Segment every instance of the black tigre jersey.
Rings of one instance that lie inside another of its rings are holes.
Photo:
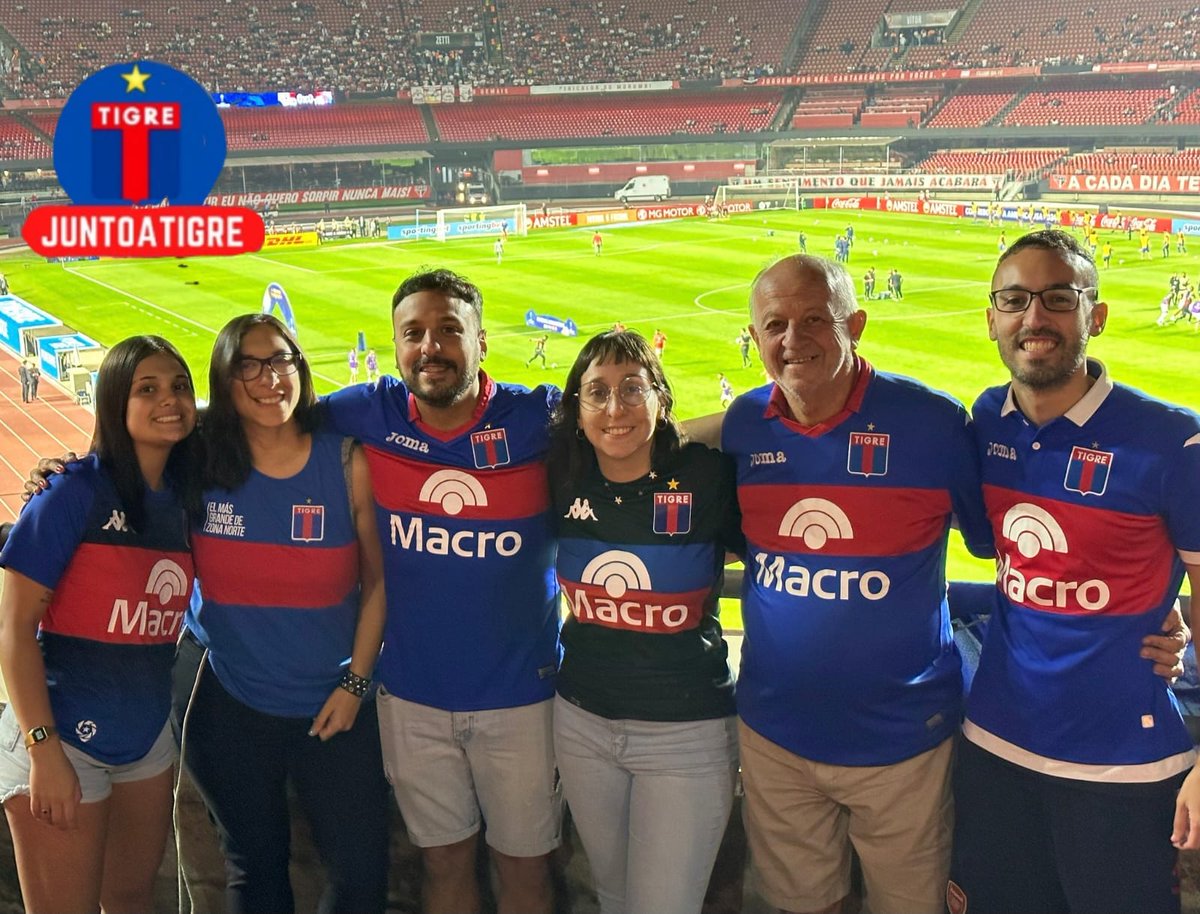
[[[720,453],[694,443],[656,464],[651,474],[629,483],[609,483],[594,466],[576,491],[556,492],[554,508],[559,536],[557,574],[570,612],[561,634],[564,656],[558,679],[558,694],[586,710],[606,718],[669,721],[710,719],[734,714],[733,683],[717,612],[725,550],[742,551],[733,464]]]

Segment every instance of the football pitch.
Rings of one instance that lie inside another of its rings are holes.
[[[0,260],[13,292],[108,346],[134,333],[158,333],[178,345],[193,369],[201,395],[206,395],[208,357],[217,331],[233,315],[259,310],[266,283],[280,282],[293,302],[301,344],[314,367],[319,393],[348,382],[347,353],[362,331],[385,371],[393,369],[390,297],[403,276],[423,267],[445,266],[464,274],[482,288],[489,347],[484,370],[505,381],[561,384],[584,339],[620,321],[649,337],[659,328],[669,336],[663,359],[683,418],[719,409],[718,371],[725,373],[738,393],[766,382],[756,354],[744,369],[735,337],[748,322],[748,289],[754,274],[778,257],[798,250],[798,232],[806,232],[808,251],[832,257],[835,237],[851,224],[856,234],[848,265],[869,318],[859,352],[880,369],[914,376],[969,403],[984,387],[1006,381],[1006,374],[987,335],[984,312],[1000,229],[962,219],[821,210],[761,212],[719,221],[695,219],[603,229],[603,254],[592,253],[591,228],[547,230],[508,239],[502,263],[496,264],[491,238],[404,242],[349,242],[275,253],[186,260],[113,260],[52,264],[30,256]],[[1155,326],[1172,270],[1200,276],[1200,238],[1187,254],[1138,259],[1136,237],[1100,232],[1114,247],[1111,269],[1101,270],[1101,297],[1111,305],[1106,333],[1091,344],[1089,353],[1104,360],[1115,379],[1193,408],[1200,407],[1195,381],[1200,335],[1191,325]],[[523,324],[529,310],[577,323],[579,338],[551,335],[546,351],[550,367],[525,366],[539,332]],[[873,265],[881,291],[891,268],[902,272],[904,300],[863,301],[861,277]],[[949,572],[954,579],[989,579],[993,569],[954,547]],[[1021,233],[1014,224],[1005,225],[1009,244]]]

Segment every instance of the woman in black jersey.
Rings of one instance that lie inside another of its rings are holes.
[[[571,611],[562,631],[563,658],[555,710],[555,746],[564,791],[590,861],[603,914],[652,911],[658,914],[697,914],[731,809],[737,755],[732,678],[718,616],[718,599],[726,551],[741,548],[733,466],[719,453],[697,444],[683,444],[667,379],[646,340],[636,333],[609,331],[587,341],[569,374],[554,428],[549,464],[559,540],[557,574]]]

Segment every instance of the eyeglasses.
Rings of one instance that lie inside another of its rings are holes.
[[[1096,292],[1096,287],[1079,288],[1071,286],[1059,286],[1036,291],[1017,288],[996,290],[990,293],[990,298],[993,308],[998,311],[1008,313],[1017,313],[1025,311],[1031,304],[1034,297],[1040,298],[1045,309],[1052,312],[1070,312],[1077,309],[1083,295]]]
[[[583,387],[576,395],[582,408],[593,411],[598,411],[606,408],[613,393],[616,392],[621,403],[628,408],[638,408],[644,406],[649,398],[656,390],[654,386],[637,377],[623,379],[617,387],[611,388],[599,382],[594,382]]]
[[[232,374],[235,379],[246,381],[251,381],[257,379],[267,367],[277,376],[284,376],[291,375],[297,372],[302,357],[299,353],[287,352],[276,354],[267,358],[262,358],[244,355],[240,355],[232,364]]]

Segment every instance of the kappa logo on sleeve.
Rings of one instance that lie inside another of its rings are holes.
[[[227,154],[224,127],[212,98],[198,83],[174,68],[150,60],[110,65],[88,77],[72,92],[57,121],[53,149],[56,174],[74,205],[35,207],[23,227],[22,235],[31,248],[46,257],[87,256],[157,257],[162,256],[227,255],[257,251],[262,247],[265,231],[262,219],[249,208],[204,206],[204,201],[219,176]]]

